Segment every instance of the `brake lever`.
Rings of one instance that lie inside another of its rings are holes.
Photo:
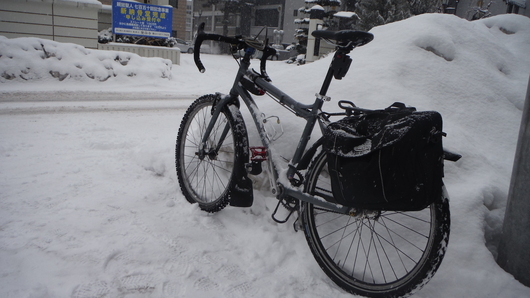
[[[261,75],[266,81],[271,82],[271,80],[266,71],[266,62],[268,58],[274,55],[276,55],[276,49],[273,48],[267,45],[266,45],[263,50],[263,54],[260,60],[260,71]]]

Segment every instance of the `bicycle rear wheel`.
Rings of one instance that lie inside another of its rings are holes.
[[[205,95],[194,101],[183,116],[177,137],[175,154],[176,168],[179,184],[183,194],[190,203],[198,203],[201,209],[210,212],[216,212],[223,209],[230,201],[229,192],[235,182],[234,169],[240,158],[248,148],[242,145],[242,135],[247,134],[244,126],[227,107],[223,108],[206,143],[200,144],[212,116],[212,107],[218,95]],[[234,129],[237,125],[240,129]],[[235,143],[239,140],[238,146]]]
[[[407,296],[421,288],[434,274],[440,265],[448,244],[450,225],[449,203],[444,191],[444,197],[423,210],[415,212],[399,212],[393,211],[369,212],[355,216],[341,214],[304,202],[302,206],[302,220],[307,241],[316,260],[325,273],[338,285],[350,293],[371,297],[398,297]],[[326,155],[323,151],[313,162],[307,176],[306,191],[316,196],[324,194],[332,195]]]

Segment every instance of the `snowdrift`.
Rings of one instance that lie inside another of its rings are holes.
[[[132,53],[91,50],[75,44],[68,44],[37,38],[21,38],[9,39],[0,35],[0,84],[12,81],[53,81],[53,79],[60,81],[92,81],[104,82],[110,79],[119,81],[135,79],[155,78],[170,79],[172,64],[169,60],[158,58],[144,58]]]

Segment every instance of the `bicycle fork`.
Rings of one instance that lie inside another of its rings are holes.
[[[244,161],[249,159],[248,144],[244,141],[236,140],[236,146],[244,146],[243,150],[235,150],[234,155],[235,164],[228,188],[230,200],[230,205],[236,207],[250,207],[253,203],[253,186],[252,181],[248,177],[244,162],[238,162],[242,160]],[[217,144],[212,144],[210,150],[208,144],[211,135],[222,111],[225,107],[229,108],[230,103],[234,101],[233,97],[228,95],[223,97],[218,92],[216,95],[218,99],[213,103],[211,112],[212,116],[203,136],[201,140],[200,149],[197,154],[200,159],[209,158],[215,158],[222,146],[230,130],[230,123],[225,123]],[[232,127],[233,130],[242,128]]]

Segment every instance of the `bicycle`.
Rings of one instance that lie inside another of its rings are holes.
[[[334,43],[336,50],[320,91],[312,104],[305,104],[295,100],[273,85],[266,71],[267,58],[276,52],[264,42],[239,36],[231,37],[204,32],[204,24],[200,24],[195,44],[194,60],[200,72],[206,71],[200,59],[200,45],[205,40],[213,40],[230,44],[232,52],[244,51],[244,56],[238,58],[239,67],[228,95],[219,93],[202,96],[193,102],[184,115],[178,132],[175,152],[178,181],[182,192],[190,203],[197,203],[203,211],[218,212],[227,206],[248,207],[253,204],[252,183],[248,175],[257,175],[263,171],[262,162],[267,161],[272,193],[278,198],[278,204],[271,217],[278,222],[285,223],[295,211],[299,217],[294,221],[295,230],[303,230],[310,249],[320,267],[339,286],[349,293],[373,297],[395,297],[408,295],[419,289],[430,280],[440,265],[447,248],[450,229],[449,199],[444,186],[439,198],[435,198],[428,207],[419,211],[404,212],[373,210],[361,210],[334,203],[326,151],[322,150],[323,138],[308,147],[309,137],[317,123],[323,132],[330,123],[330,117],[365,113],[369,110],[362,109],[347,101],[340,101],[339,105],[345,112],[327,113],[321,111],[323,104],[331,99],[326,94],[333,78],[340,79],[346,75],[351,62],[350,51],[371,41],[374,36],[370,33],[350,30],[334,31],[314,31],[313,35]],[[281,169],[280,160],[270,149],[271,139],[263,126],[266,121],[250,93],[258,96],[266,93],[279,104],[306,122],[297,147],[287,167]],[[249,147],[246,126],[240,111],[240,98],[250,111],[262,143],[261,147]],[[259,73],[250,69],[250,58],[256,50],[262,51]],[[286,208],[289,213],[284,220],[276,218],[279,206]],[[459,155],[444,151],[444,159],[456,161]]]

